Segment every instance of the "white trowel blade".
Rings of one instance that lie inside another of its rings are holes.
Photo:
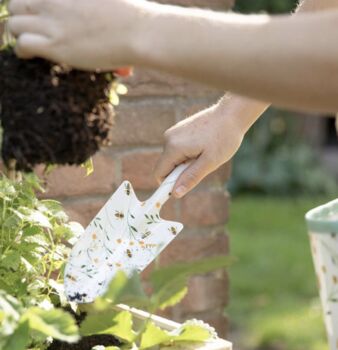
[[[129,275],[136,271],[140,272],[153,261],[158,254],[170,243],[183,228],[181,223],[162,220],[159,215],[160,206],[164,203],[150,203],[140,202],[137,198],[130,183],[125,181],[108,201],[92,221],[73,248],[66,266],[64,275],[65,291],[69,301],[80,303],[88,303],[104,293],[109,283],[118,270],[123,270]],[[173,184],[167,182],[167,188]],[[165,183],[162,188],[165,190]]]

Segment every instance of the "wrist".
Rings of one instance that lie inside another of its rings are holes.
[[[231,123],[244,137],[245,134],[256,121],[265,111],[269,107],[268,103],[228,93],[217,103],[217,108],[227,123]]]

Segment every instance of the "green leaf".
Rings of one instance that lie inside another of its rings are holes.
[[[31,226],[26,227],[22,230],[23,232],[23,237],[30,236],[37,234],[41,234],[42,232],[42,228],[37,225],[33,225]]]
[[[157,345],[169,344],[173,345],[178,343],[187,342],[202,342],[206,341],[211,338],[211,334],[209,330],[200,325],[192,324],[182,325],[181,328],[170,333],[158,327],[151,321],[149,321],[145,330],[141,338],[141,342],[140,349],[146,349],[151,348]]]
[[[61,203],[58,201],[50,199],[40,200],[40,205],[38,205],[38,209],[42,211],[48,211],[52,214],[58,214],[59,212],[63,212],[63,209]]]
[[[37,307],[34,307],[27,310],[27,312],[23,315],[23,319],[29,321],[30,328],[35,330],[47,336],[50,336],[56,339],[72,343],[72,342],[76,342],[79,338],[78,329],[72,316],[68,313],[60,309],[45,310]]]
[[[126,274],[121,270],[116,273],[116,274],[102,298],[98,298],[94,305],[94,307],[96,303],[98,307],[102,300],[109,300],[112,304],[117,304],[121,303],[136,307],[143,307],[149,303],[148,299],[143,290],[139,274],[135,273],[130,277],[128,278]]]
[[[22,214],[17,211],[14,211],[13,209],[9,210],[14,214],[7,215],[2,225],[5,230],[7,228],[14,231],[15,228],[20,227],[24,217],[23,216]]]
[[[91,175],[94,171],[93,159],[90,157],[87,161],[82,164],[81,163],[81,167],[85,168],[86,172],[86,176],[87,176]]]
[[[149,321],[145,330],[143,334],[142,335],[140,345],[140,349],[147,349],[155,346],[161,344],[163,344],[171,340],[172,336],[166,331],[158,327],[151,321]]]
[[[134,340],[135,336],[135,332],[132,330],[133,324],[132,316],[130,312],[126,311],[122,311],[114,318],[115,324],[109,329],[110,333],[119,338],[126,341],[131,342]]]
[[[208,329],[198,325],[188,324],[190,325],[183,325],[181,331],[179,335],[175,337],[175,342],[203,342],[209,339],[210,339],[211,335]]]
[[[232,259],[226,256],[218,256],[214,257],[192,262],[193,263],[180,263],[153,271],[150,277],[153,287],[152,302],[160,308],[163,309],[169,306],[172,306],[181,301],[187,291],[186,286],[188,282],[188,278],[194,275],[206,273],[222,268],[227,267],[232,260]]]
[[[186,285],[187,285],[187,281],[185,277],[180,277],[173,279],[167,283],[161,288],[155,291],[152,296],[152,300],[157,307],[163,310],[168,307],[173,306],[177,304],[184,298],[187,293],[188,289]]]
[[[47,164],[45,167],[44,171],[43,171],[45,176],[51,175],[50,174],[51,172],[55,170],[58,166],[55,164]]]
[[[21,258],[21,256],[19,252],[17,251],[9,251],[7,254],[2,257],[1,262],[2,265],[7,268],[11,268],[15,270],[17,270],[20,264]]]
[[[51,229],[52,227],[52,226],[47,216],[45,215],[41,212],[37,210],[31,210],[30,214],[25,218],[27,221],[33,224],[37,224],[43,227]]]
[[[20,318],[20,314],[22,306],[17,299],[10,295],[5,293],[3,290],[0,290],[0,305],[1,321],[0,334],[0,338],[4,336],[11,335],[14,331],[18,323]]]
[[[117,272],[112,281],[111,281],[107,290],[103,296],[103,298],[110,299],[113,303],[117,302],[119,298],[122,294],[126,287],[128,283],[128,278],[126,274],[122,271],[120,270],[121,271],[117,271]]]
[[[156,270],[152,272],[150,278],[153,285],[157,290],[172,280],[177,278],[180,276],[187,278],[195,275],[208,273],[216,270],[228,267],[234,260],[233,258],[226,256],[214,256],[214,257],[203,259],[198,261],[194,261],[189,263],[180,263],[176,264]]]
[[[96,334],[108,334],[106,331],[115,324],[114,319],[117,313],[116,311],[112,310],[106,310],[96,313],[92,313],[87,316],[81,324],[80,329],[80,336],[88,336]]]
[[[29,340],[29,322],[26,320],[19,324],[12,335],[9,338],[5,344],[3,348],[3,350],[14,350],[12,349],[19,350],[25,350]]]
[[[67,304],[67,299],[64,291],[64,287],[63,283],[59,283],[53,279],[49,279],[48,283],[50,287],[52,287],[59,299],[59,301],[62,306]]]
[[[109,310],[105,311],[88,315],[81,325],[80,330],[80,334],[83,336],[88,336],[96,334],[111,334],[125,341],[130,342],[134,340],[136,334],[132,329],[133,324],[132,317],[131,313],[127,311],[123,311],[118,313],[113,310]]]
[[[183,288],[176,287],[176,289],[171,296],[165,297],[165,293],[160,300],[159,307],[162,310],[167,309],[165,308],[170,307],[176,305],[181,302],[186,295],[188,291],[188,289],[186,286]]]

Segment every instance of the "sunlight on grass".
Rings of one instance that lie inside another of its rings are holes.
[[[227,311],[233,324],[244,334],[250,349],[260,349],[323,350],[328,348],[326,340],[319,300],[317,293],[314,271],[304,219],[304,215],[306,211],[320,204],[327,202],[331,198],[309,199],[283,199],[264,197],[248,197],[234,198],[231,208],[231,219],[228,227],[231,239],[231,254],[239,259],[230,269],[231,290],[230,305]]]

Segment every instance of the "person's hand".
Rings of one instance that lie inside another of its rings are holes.
[[[192,189],[205,177],[230,159],[236,152],[241,144],[244,135],[244,131],[236,121],[236,117],[241,118],[240,114],[235,116],[229,114],[230,111],[221,102],[188,118],[180,122],[165,132],[165,140],[164,151],[155,168],[155,176],[160,183],[177,165],[188,160],[193,160],[191,164],[184,172],[176,182],[173,193],[176,198],[180,198]]]
[[[245,134],[254,122],[259,118],[269,105],[267,103],[236,95],[227,94],[224,98],[220,100],[217,104],[190,117],[180,122],[165,132],[165,140],[164,151],[155,168],[155,175],[159,183],[179,164],[189,160],[193,160],[191,164],[182,174],[177,181],[174,188],[173,193],[175,197],[179,198],[183,196],[192,189],[205,177],[226,162],[229,161],[239,148]]]
[[[102,0],[98,1],[84,0],[11,0],[9,7],[11,16],[9,20],[9,28],[11,32],[17,39],[16,51],[19,57],[23,58],[40,57],[67,64],[75,68],[90,70],[98,69],[107,70],[122,66],[132,65],[133,51],[132,43],[136,40],[139,19],[147,16],[144,6],[148,7],[146,1],[140,0]]]

